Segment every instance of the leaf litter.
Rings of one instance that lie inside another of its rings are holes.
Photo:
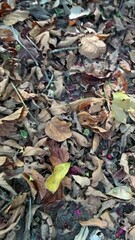
[[[133,240],[135,236],[135,146],[135,61],[134,55],[135,35],[134,25],[135,13],[135,6],[134,1],[105,1],[97,0],[83,1],[75,0],[55,1],[51,0],[33,1],[1,1],[0,8],[0,138],[0,239],[6,239],[20,240],[24,239],[85,240],[117,239]]]

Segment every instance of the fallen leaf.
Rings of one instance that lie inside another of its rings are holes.
[[[129,232],[128,235],[129,240],[135,240],[135,224]]]
[[[46,179],[45,184],[46,187],[50,192],[55,193],[59,187],[61,180],[65,177],[68,172],[70,167],[70,163],[68,161],[67,163],[63,163],[56,166],[55,167],[53,173]]]
[[[82,44],[79,50],[80,54],[81,54],[88,58],[89,59],[95,59],[99,57],[106,52],[106,44],[96,36],[87,35],[87,36],[82,38],[81,40],[81,44]]]
[[[91,143],[81,134],[77,132],[73,131],[72,130],[72,134],[78,144],[83,147],[90,147]]]
[[[48,31],[44,31],[46,32],[41,33],[35,37],[35,40],[38,45],[39,43],[39,48],[42,52],[43,50],[43,53],[46,53],[49,48],[49,41],[50,35]]]
[[[100,217],[101,219],[106,221],[108,224],[108,229],[113,230],[114,229],[114,225],[115,225],[110,215],[108,210],[106,211],[104,213],[103,212],[101,216],[100,214]]]
[[[23,21],[28,18],[29,14],[29,12],[27,11],[17,10],[5,16],[3,19],[4,24],[7,26],[13,25],[19,21]]]
[[[45,131],[46,135],[52,139],[58,142],[60,142],[64,141],[72,136],[72,131],[70,129],[71,123],[58,119],[60,118],[54,117],[46,124]]]
[[[127,124],[126,123],[127,119],[127,115],[126,114],[121,107],[117,106],[114,102],[111,107],[112,109],[112,113],[115,119],[116,120],[121,123]]]
[[[14,198],[11,204],[10,204],[8,208],[6,208],[5,213],[9,213],[8,212],[17,208],[21,205],[23,204],[26,199],[27,195],[27,193],[23,193],[15,197],[15,200]]]
[[[50,162],[51,162],[53,166],[55,166],[61,163],[66,162],[69,160],[69,153],[66,147],[62,146],[58,146],[60,145],[56,142],[52,140],[51,140],[49,141],[48,141],[47,145],[49,146],[50,150],[50,158],[49,156]]]
[[[129,53],[131,61],[134,63],[135,63],[135,50],[131,50]]]
[[[23,116],[24,111],[24,107],[22,107],[20,108],[13,113],[5,117],[0,119],[0,125],[4,123],[2,122],[6,122],[7,121],[8,122],[17,120]]]
[[[112,189],[112,190],[107,193],[107,195],[113,196],[120,199],[125,200],[131,200],[133,196],[133,194],[130,187],[126,186],[118,186],[120,187],[116,187]]]
[[[85,177],[77,175],[72,175],[73,179],[82,187],[89,186],[90,184],[90,179],[87,177]]]
[[[41,148],[35,147],[27,146],[24,151],[23,154],[23,156],[39,156],[44,155],[46,151]]]
[[[99,227],[97,228],[105,229],[109,226],[108,225],[107,221],[98,219],[99,218],[92,218],[91,220],[85,221],[80,221],[78,222],[82,225],[80,226],[86,226],[84,227],[90,226]]]
[[[120,67],[127,73],[130,73],[131,72],[131,68],[128,62],[124,60],[123,60],[119,62]]]
[[[122,153],[122,155],[120,159],[120,165],[123,166],[125,173],[129,174],[129,170],[128,161],[128,155],[126,153]]]

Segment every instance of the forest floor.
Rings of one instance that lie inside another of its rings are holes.
[[[0,4],[0,239],[9,240],[47,240],[51,239],[60,240],[135,240],[135,67],[135,0],[42,0],[37,1],[3,0]]]

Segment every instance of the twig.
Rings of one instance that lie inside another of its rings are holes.
[[[56,49],[49,51],[49,53],[56,53],[64,51],[68,51],[73,50],[81,48],[79,47],[75,46],[77,47],[68,47]]]
[[[12,81],[11,80],[11,84],[17,95],[22,103],[24,107],[28,112],[32,119],[36,122],[38,121],[33,117],[33,116],[29,110],[22,97],[18,90]]]
[[[44,91],[45,93],[47,91],[51,84],[53,80],[54,74],[53,76],[53,72],[50,79],[49,78],[46,71],[45,70],[45,75],[48,81],[48,83]]]

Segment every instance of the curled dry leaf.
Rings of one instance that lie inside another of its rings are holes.
[[[79,50],[80,54],[81,54],[88,58],[89,59],[95,59],[99,57],[106,52],[106,44],[96,36],[87,35],[87,36],[82,38],[81,40],[81,44],[82,44]]]
[[[25,111],[23,107],[19,108],[18,110],[11,114],[5,117],[0,119],[0,125],[4,123],[2,122],[6,122],[15,121],[22,117],[23,117],[24,111]]]
[[[46,193],[46,189],[44,185],[44,181],[45,181],[44,177],[39,173],[36,170],[32,169],[33,170],[29,170],[28,172],[23,173],[23,178],[26,180],[30,187],[32,194],[33,198],[35,198],[36,194],[39,193],[41,200],[43,199]]]
[[[52,139],[58,142],[60,142],[64,141],[72,136],[72,131],[70,129],[71,123],[58,119],[60,118],[54,117],[46,124],[45,131],[46,135]]]
[[[90,226],[94,226],[102,229],[107,228],[108,224],[107,221],[98,219],[99,218],[93,218],[93,219],[86,221],[82,221],[78,222],[82,225],[80,226],[86,226],[84,227]]]

